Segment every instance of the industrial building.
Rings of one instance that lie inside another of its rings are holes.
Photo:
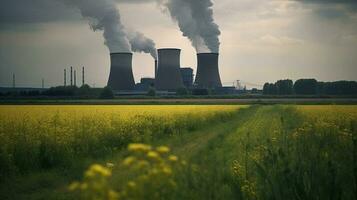
[[[201,53],[197,54],[197,73],[195,81],[195,86],[199,88],[217,88],[222,87],[222,85],[219,73],[218,64],[218,60],[219,54],[217,53]]]
[[[110,54],[111,62],[110,73],[108,83],[107,85],[112,89],[116,91],[126,91],[133,90],[135,85],[135,83],[132,70],[132,53],[112,53]]]
[[[151,88],[149,87],[154,87],[155,85],[155,79],[153,78],[141,78],[141,80],[139,84],[138,82],[135,86],[135,90],[138,91],[147,91]]]
[[[180,88],[186,87],[192,89],[192,88],[211,89],[223,87],[222,85],[219,73],[218,61],[219,53],[201,53],[197,54],[197,73],[195,81],[194,80],[193,68],[180,68],[180,58],[181,50],[174,48],[164,48],[162,49],[158,49],[158,58],[155,62],[154,69],[155,67],[155,78],[143,78],[140,83],[135,84],[132,68],[132,53],[114,53],[110,54],[111,62],[110,73],[108,82],[108,86],[115,91],[147,91],[149,88],[154,86],[159,91],[175,91]]]
[[[168,91],[172,90],[176,90],[180,88],[184,87],[180,71],[180,54],[181,50],[179,49],[168,48],[166,49],[158,49],[158,59],[157,74],[155,82],[155,86],[157,90],[164,90]]]
[[[191,68],[181,68],[180,70],[184,86],[187,88],[192,88],[194,79],[193,69]]]

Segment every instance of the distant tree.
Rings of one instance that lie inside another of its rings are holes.
[[[114,94],[110,87],[107,86],[103,88],[101,93],[100,94],[100,98],[103,99],[112,99],[114,98]]]
[[[277,94],[280,95],[289,95],[293,94],[293,81],[288,79],[284,80],[280,80],[275,83],[277,90]]]
[[[147,94],[148,96],[152,96],[152,97],[156,96],[156,92],[155,88],[150,86]]]
[[[337,81],[335,82],[328,82],[324,83],[323,88],[323,94],[330,95],[357,95],[357,82],[355,81]]]
[[[91,91],[91,89],[89,85],[85,84],[81,86],[78,91],[78,95],[83,96],[90,95]]]
[[[59,86],[57,87],[52,87],[47,90],[41,93],[44,95],[51,96],[75,96],[76,92],[78,88],[74,86]]]
[[[200,95],[198,96],[205,95],[209,95],[209,93],[210,93],[208,89],[194,89],[192,92],[193,95]]]
[[[188,88],[182,87],[184,88],[180,88],[176,90],[176,94],[182,96],[190,94],[189,93],[187,89]]]
[[[252,94],[256,94],[260,92],[259,91],[257,88],[252,88],[251,92]]]
[[[318,81],[317,83],[316,79],[298,79],[294,84],[294,90],[296,94],[303,95],[312,95],[317,94],[318,90]]]

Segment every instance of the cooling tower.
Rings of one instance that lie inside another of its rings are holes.
[[[179,49],[159,49],[158,52],[158,68],[156,82],[155,87],[156,85],[156,89],[161,90],[175,90],[184,87],[180,71],[180,54],[181,50]]]
[[[195,81],[195,85],[199,88],[211,88],[222,87],[222,84],[220,78],[218,66],[218,60],[219,54],[217,53],[201,53],[197,54],[197,73]]]
[[[113,90],[117,91],[122,90],[131,90],[135,87],[135,83],[132,70],[132,53],[112,53],[110,54],[111,60],[111,66],[109,78],[108,82],[108,86]]]

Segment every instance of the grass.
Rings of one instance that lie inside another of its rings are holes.
[[[77,199],[80,193],[69,193],[67,187],[73,180],[79,180],[83,183],[96,183],[100,180],[102,187],[101,191],[114,190],[123,198],[140,199],[144,196],[148,199],[157,199],[157,194],[166,199],[355,199],[357,190],[357,149],[356,130],[357,106],[291,106],[275,105],[273,106],[254,106],[242,108],[232,107],[234,111],[218,109],[231,114],[218,115],[216,112],[218,108],[208,111],[206,107],[202,107],[204,115],[211,116],[210,120],[190,114],[196,109],[189,109],[179,117],[180,126],[171,124],[173,128],[163,134],[154,134],[150,137],[140,137],[140,140],[130,140],[122,145],[133,142],[145,142],[154,147],[164,145],[171,146],[171,154],[176,155],[180,161],[185,160],[188,164],[184,166],[178,166],[166,163],[164,166],[172,169],[173,175],[167,175],[160,173],[156,176],[149,176],[149,183],[141,179],[162,166],[144,155],[121,148],[105,156],[94,156],[87,152],[82,154],[78,163],[63,167],[55,166],[51,169],[43,169],[36,172],[31,171],[27,173],[14,176],[2,182],[0,191],[2,199]],[[103,168],[111,171],[112,175],[106,178],[99,175],[92,179],[87,177],[82,179],[83,171],[93,163],[99,163]],[[133,166],[128,168],[122,165],[124,159],[133,156],[152,164],[144,170],[135,171]],[[81,190],[83,194],[87,192],[93,196],[100,193],[93,189]],[[195,119],[200,121],[197,126],[192,127],[188,121]],[[171,109],[166,107],[160,111],[157,116],[168,115],[163,110]],[[130,188],[132,180],[136,184],[135,188]],[[108,167],[105,163],[113,163],[114,167]],[[138,123],[130,126],[134,131]],[[171,180],[175,183],[175,187],[170,187]],[[128,106],[128,113],[134,111]],[[166,159],[164,154],[161,159]],[[142,131],[139,135],[145,135]]]

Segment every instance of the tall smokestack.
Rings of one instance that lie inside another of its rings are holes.
[[[156,80],[157,76],[158,65],[157,67],[158,63],[158,62],[159,61],[155,60],[155,65],[154,63],[155,67],[154,65],[155,69],[154,67],[155,73],[154,71],[155,74],[154,76]]]
[[[42,77],[42,89],[44,89],[44,79]]]
[[[82,87],[85,83],[85,76],[84,65],[82,68]]]
[[[111,62],[111,66],[109,78],[108,83],[107,85],[113,90],[131,90],[135,87],[135,83],[132,70],[132,53],[112,53],[110,54]]]
[[[64,69],[64,86],[68,85],[67,84],[66,79],[66,69]]]
[[[158,52],[158,65],[157,76],[155,85],[157,90],[175,90],[184,87],[180,71],[180,54],[181,50],[179,49],[159,49]]]
[[[202,88],[209,88],[222,87],[221,79],[220,78],[218,66],[218,62],[219,54],[217,53],[200,53],[198,54],[197,55],[197,65],[198,63],[197,69],[197,73],[195,83],[196,86]]]
[[[13,73],[13,88],[17,87],[16,86],[16,84],[15,73]]]
[[[74,86],[78,86],[76,84],[76,70],[74,70]]]
[[[74,78],[73,75],[73,67],[71,65],[71,86],[75,85],[74,84],[73,79]]]

